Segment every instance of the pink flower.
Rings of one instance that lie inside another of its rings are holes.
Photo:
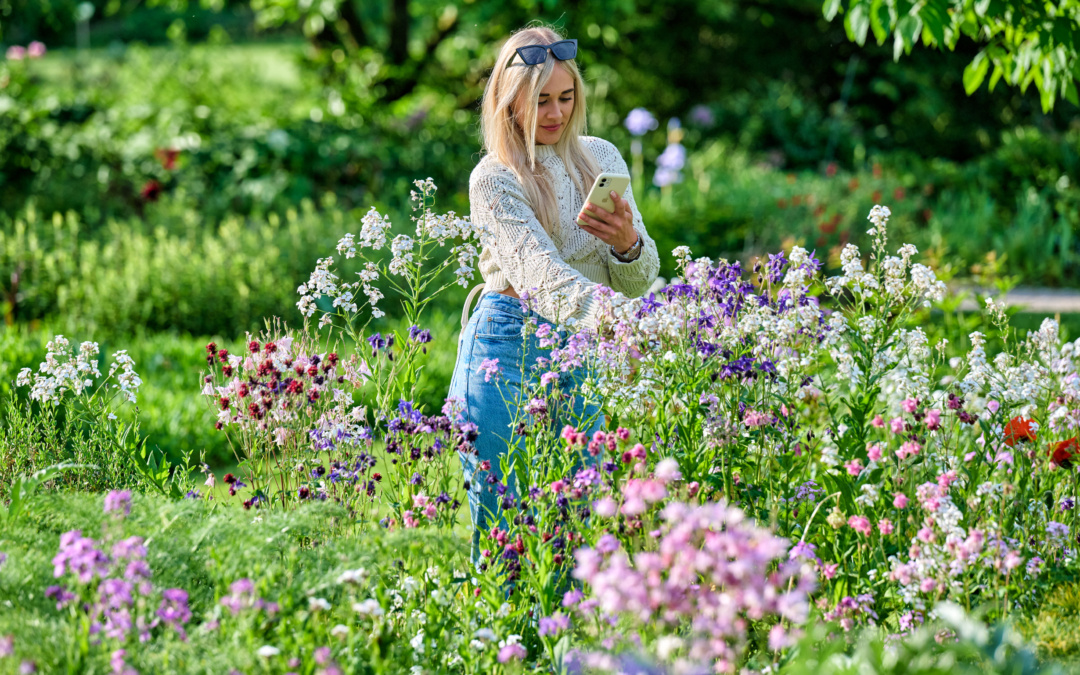
[[[16,45],[8,48],[6,53],[6,57],[8,60],[17,61],[23,60],[26,56],[27,53],[26,48]]]
[[[844,466],[849,474],[850,475],[855,477],[859,476],[863,469],[861,462],[857,459],[854,459],[844,464]]]
[[[837,572],[838,568],[838,563],[830,563],[822,566],[821,571],[822,576],[826,579],[830,580],[834,578]]]
[[[435,503],[431,502],[424,508],[423,513],[426,518],[430,519],[434,519],[437,515],[437,508]]]
[[[920,586],[920,590],[925,593],[931,592],[935,589],[937,585],[935,580],[931,578],[926,578],[921,581]]]
[[[33,59],[40,58],[46,54],[46,47],[41,41],[33,41],[28,45],[26,53],[28,57]]]
[[[934,533],[932,529],[928,527],[923,527],[918,531],[917,536],[919,540],[925,543],[929,543],[934,541],[935,537]]]
[[[749,427],[755,427],[765,425],[769,420],[768,416],[763,413],[751,409],[747,411],[744,417],[744,423]]]
[[[657,464],[654,474],[657,480],[664,484],[681,479],[682,477],[677,461],[672,458],[666,458]]]
[[[902,418],[897,417],[893,419],[889,422],[890,428],[893,433],[898,434],[904,431],[905,424]]]
[[[927,428],[932,431],[937,430],[940,426],[940,421],[941,411],[938,409],[931,409],[927,411],[925,421]]]
[[[894,507],[898,509],[904,509],[908,505],[909,501],[908,497],[902,493],[895,493],[893,503]]]
[[[869,519],[864,516],[851,516],[848,521],[848,525],[857,532],[866,536],[871,535],[872,529]]]
[[[562,480],[556,480],[550,484],[550,488],[553,493],[558,494],[564,490],[566,486],[565,482]]]
[[[616,435],[618,439],[624,442],[629,440],[630,436],[630,432],[627,428],[619,427],[616,431]]]
[[[872,421],[872,425],[877,428],[884,428],[885,424],[884,418],[879,414],[874,417]]]
[[[1023,563],[1023,559],[1016,550],[1011,550],[1005,555],[1004,564],[1006,570],[1010,571],[1018,567]]]
[[[880,461],[882,458],[882,451],[880,446],[876,444],[871,444],[867,449],[868,457],[870,461]]]
[[[989,400],[986,405],[987,409],[993,414],[996,414],[1000,407],[1000,403],[995,400]]]
[[[573,426],[569,425],[565,425],[562,430],[561,434],[561,438],[571,444],[575,443],[577,439],[577,431]]]
[[[597,516],[609,518],[615,516],[618,509],[618,505],[612,498],[605,496],[593,504],[593,511]]]
[[[413,511],[407,510],[402,513],[404,526],[407,528],[416,528],[419,522],[415,519]]]
[[[882,535],[887,536],[894,532],[894,526],[890,520],[886,519],[883,519],[878,522],[878,527],[879,531]]]
[[[905,412],[910,414],[916,412],[918,404],[917,400],[908,398],[901,402],[901,407]]]
[[[647,449],[640,443],[638,443],[633,446],[629,452],[631,457],[640,460],[645,460],[647,456]]]
[[[506,663],[514,659],[523,660],[527,655],[526,649],[518,643],[504,645],[499,651],[497,659],[499,663]]]
[[[958,475],[955,470],[951,470],[938,476],[937,483],[943,490],[947,490],[951,484],[958,479]]]
[[[902,445],[900,449],[896,451],[896,456],[901,460],[903,460],[910,456],[917,456],[921,450],[921,446],[915,441],[908,441]]]

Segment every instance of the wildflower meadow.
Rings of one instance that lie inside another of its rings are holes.
[[[196,461],[176,465],[151,450],[126,408],[139,405],[139,364],[121,350],[104,360],[98,344],[56,336],[39,368],[20,372],[6,412],[5,446],[20,448],[2,515],[0,663],[9,672],[580,672],[950,672],[960,664],[981,672],[1037,672],[1058,667],[1038,661],[1014,628],[1077,589],[1080,342],[1062,341],[1054,319],[1021,336],[991,299],[985,309],[995,339],[973,331],[962,351],[920,325],[948,291],[913,246],[889,240],[889,208],[876,205],[868,216],[868,250],[845,246],[838,275],[827,276],[816,254],[798,246],[760,258],[750,269],[676,249],[679,277],[639,300],[600,292],[606,319],[596,332],[576,332],[572,321],[526,324],[547,354],[525,368],[528,387],[507,400],[516,427],[499,474],[485,463],[465,482],[457,456],[470,453],[478,430],[458,416],[459,400],[431,409],[418,403],[418,375],[440,339],[424,321],[449,288],[469,283],[483,237],[466,218],[436,209],[437,186],[427,179],[412,190],[412,233],[390,236],[392,222],[374,209],[317,262],[296,295],[303,326],[269,322],[264,332],[204,346],[205,372],[189,391],[213,411],[213,427],[228,439],[237,464],[222,480]],[[495,492],[498,506],[475,561],[469,558],[468,492]],[[578,390],[602,410],[603,429],[588,437],[558,379],[573,371],[587,373]],[[372,330],[372,321],[396,302],[409,327],[387,333]],[[503,364],[484,363],[486,386],[499,389]]]

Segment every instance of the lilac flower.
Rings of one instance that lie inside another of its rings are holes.
[[[242,578],[230,584],[230,593],[220,599],[220,604],[228,609],[234,616],[247,609],[250,609],[256,606],[256,601],[253,582],[247,578]]]
[[[0,552],[0,569],[2,569],[7,560],[8,557],[6,553]]]
[[[573,589],[565,593],[561,603],[563,607],[572,607],[581,601],[584,597],[583,592],[579,589]]]
[[[166,625],[173,627],[182,638],[186,638],[186,634],[182,626],[190,620],[192,615],[188,605],[188,593],[181,589],[173,589],[163,590],[161,603],[156,614]]]
[[[657,166],[661,168],[677,172],[684,168],[686,160],[686,150],[680,143],[670,143],[657,159]]]
[[[682,176],[680,172],[676,170],[660,167],[655,171],[653,182],[657,187],[663,188],[682,181]]]
[[[715,117],[710,107],[703,104],[699,104],[692,107],[690,111],[690,117],[692,121],[701,126],[710,127],[715,123]]]
[[[76,599],[76,595],[70,592],[60,585],[54,585],[48,587],[45,592],[45,596],[56,601],[56,609],[60,610],[67,606],[70,602]]]
[[[409,333],[409,338],[417,343],[424,344],[431,342],[432,339],[431,334],[429,329],[421,329],[417,326],[410,326]]]
[[[658,126],[658,122],[654,116],[645,108],[638,107],[634,109],[629,113],[623,123],[633,136],[641,136],[651,130],[655,130]]]
[[[14,634],[9,634],[5,636],[0,636],[0,658],[4,658],[12,656],[14,653]]]
[[[106,495],[104,503],[104,513],[123,511],[123,516],[130,515],[132,493],[128,490],[113,490]]]
[[[804,541],[800,541],[791,548],[788,557],[789,560],[794,560],[798,558],[815,561],[820,564],[821,560],[816,554],[814,545]]]
[[[1061,547],[1065,545],[1069,537],[1069,526],[1055,521],[1049,521],[1046,525],[1046,533],[1049,543],[1056,547]]]
[[[557,613],[549,617],[541,617],[539,623],[538,634],[542,637],[546,635],[556,635],[568,629],[570,624],[570,617],[561,613]]]
[[[493,376],[498,380],[501,370],[498,364],[500,359],[496,358],[494,359],[484,359],[478,368],[478,372],[483,372],[485,382],[489,382]]]
[[[66,571],[75,575],[80,583],[88,583],[97,576],[104,577],[108,574],[109,560],[105,554],[96,548],[96,543],[90,538],[83,537],[80,530],[72,530],[61,535],[59,552],[52,560],[54,567],[54,577],[59,578],[63,576]]]

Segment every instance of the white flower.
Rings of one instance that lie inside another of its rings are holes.
[[[354,570],[347,570],[341,573],[337,579],[337,583],[342,584],[346,583],[358,585],[363,583],[367,580],[368,572],[363,568],[358,568]]]
[[[309,598],[309,610],[314,611],[329,611],[332,605],[324,598],[313,598]]]
[[[335,637],[346,637],[349,633],[349,628],[342,624],[337,624],[330,630],[330,634]]]
[[[385,612],[376,599],[368,599],[361,602],[354,603],[352,606],[353,610],[358,614],[362,616],[378,617],[383,616]]]
[[[268,645],[264,645],[256,651],[257,656],[268,659],[279,654],[280,650],[273,646]]]
[[[474,633],[474,638],[487,641],[493,641],[497,639],[497,637],[493,630],[487,627],[478,629]]]
[[[410,641],[410,645],[416,654],[423,654],[425,649],[424,640],[425,634],[423,628],[417,632],[417,633]]]

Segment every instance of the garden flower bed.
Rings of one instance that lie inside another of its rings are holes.
[[[132,418],[114,413],[135,403],[141,381],[124,351],[102,377],[97,344],[55,340],[42,367],[18,376],[24,398],[10,405],[6,424],[20,426],[21,476],[5,489],[0,571],[0,667],[81,672],[657,672],[839,672],[858,663],[880,672],[1038,671],[1039,665],[1011,631],[982,624],[1036,619],[1045,600],[1077,589],[1080,342],[1063,342],[1053,319],[1023,337],[1010,331],[1004,309],[990,300],[986,308],[1002,344],[973,332],[963,353],[930,338],[919,323],[947,291],[913,246],[889,244],[887,207],[869,213],[871,251],[844,246],[841,275],[824,278],[816,255],[797,246],[762,260],[751,269],[675,249],[681,278],[641,300],[601,293],[608,317],[599,333],[576,333],[571,322],[527,326],[551,353],[529,369],[531,385],[512,401],[518,445],[497,474],[484,465],[473,484],[463,482],[456,454],[470,452],[478,430],[458,416],[457,401],[431,411],[415,404],[432,337],[424,321],[446,289],[468,282],[483,233],[455,214],[434,212],[435,185],[420,180],[413,195],[415,232],[388,240],[389,221],[372,210],[298,290],[303,330],[272,323],[264,334],[206,346],[202,393],[237,455],[225,495],[213,474],[173,467],[147,446]],[[479,563],[470,563],[465,495],[480,490],[498,493],[502,520],[482,537]],[[606,429],[586,438],[558,383],[577,368],[589,373],[579,390],[602,407]],[[400,300],[406,329],[387,334],[370,330],[384,302],[382,280]],[[488,363],[489,386],[500,387],[502,364]]]

